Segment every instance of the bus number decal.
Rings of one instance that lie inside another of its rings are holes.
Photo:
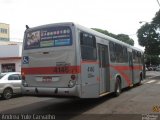
[[[91,78],[95,76],[93,73],[94,73],[94,66],[89,67],[87,68],[88,74],[88,78]]]
[[[88,72],[94,72],[94,66],[90,67],[88,67]]]
[[[68,73],[69,72],[69,68],[65,66],[60,66],[62,67],[55,67],[53,71],[56,73]]]
[[[59,67],[54,67],[53,70],[54,73],[57,74],[76,74],[80,72],[80,70],[78,66],[57,66]]]

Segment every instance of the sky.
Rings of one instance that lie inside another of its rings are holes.
[[[33,27],[46,24],[64,22],[74,22],[89,28],[98,28],[103,29],[115,34],[121,34],[121,33],[129,35],[135,42],[135,46],[140,48],[138,45],[136,34],[137,30],[143,25],[138,22],[143,21],[151,22],[152,18],[153,18],[160,8],[158,5],[157,0],[0,0],[0,23],[5,23],[10,24],[10,35],[11,41],[22,41],[23,39],[25,29],[25,25],[30,25],[28,26]]]

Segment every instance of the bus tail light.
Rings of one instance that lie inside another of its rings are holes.
[[[71,80],[75,80],[76,78],[76,76],[75,75],[71,75]]]
[[[25,80],[25,73],[23,72],[21,72],[21,76],[22,80]]]
[[[25,80],[25,75],[22,74],[22,80]]]
[[[26,82],[26,78],[24,73],[22,73],[22,85],[25,87],[29,86],[28,85]]]

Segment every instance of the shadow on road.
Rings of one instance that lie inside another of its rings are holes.
[[[14,95],[13,95],[11,99],[22,97],[22,95],[21,94],[17,95],[18,94]],[[2,100],[6,101],[5,100],[2,96],[1,94],[0,99],[0,101],[4,101]]]
[[[86,111],[93,108],[98,105],[103,103],[104,102],[113,98],[115,96],[112,94],[110,94],[101,98],[89,99],[79,99],[77,98],[71,99],[55,98],[39,102],[32,104],[27,105],[20,107],[8,110],[1,112],[1,114],[51,114],[56,116],[60,119],[69,119],[75,116],[80,115]]]
[[[79,116],[89,110],[92,109],[97,106],[104,103],[104,102],[109,101],[109,100],[114,98],[114,94],[110,94],[108,95],[100,98],[90,99],[80,99],[76,98],[72,99],[57,98],[53,98],[46,100],[45,100],[31,104],[22,106],[17,108],[11,109],[1,112],[1,114],[49,114],[54,115],[56,116],[56,120],[63,120],[74,119],[74,117]],[[121,91],[123,92],[122,94],[135,88],[139,86],[137,85],[130,88],[126,88]],[[26,100],[27,98],[27,97],[31,99],[29,96],[26,96]],[[93,117],[93,115],[89,115],[92,117]]]

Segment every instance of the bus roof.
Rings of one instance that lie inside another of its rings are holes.
[[[55,23],[43,25],[27,29],[26,30],[25,32],[29,32],[31,30],[44,28],[52,26],[56,26],[54,25],[59,26],[64,26],[69,25],[70,26],[74,26],[79,29],[92,34],[101,38],[105,39],[109,41],[112,41],[119,44],[123,45],[127,47],[138,51],[142,52],[144,51],[136,47],[130,45],[119,40],[104,34],[96,31],[92,29],[88,28],[73,22],[63,22],[61,23]]]
[[[88,28],[85,27],[78,24],[75,24],[78,28],[87,32],[88,30],[88,32],[93,34],[101,38],[105,39],[109,41],[113,41],[114,42],[128,47],[132,49],[137,50],[141,52],[142,52],[144,51],[136,47],[130,45],[126,43],[114,38],[104,34],[96,31],[92,29]]]

